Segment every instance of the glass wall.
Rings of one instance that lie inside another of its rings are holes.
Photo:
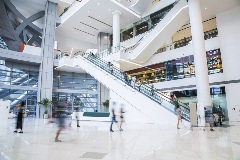
[[[98,81],[92,77],[88,74],[84,73],[80,73],[58,72],[54,72],[54,80],[53,84],[55,89],[64,89],[68,92],[54,92],[53,95],[53,100],[54,104],[53,108],[53,112],[60,109],[69,110],[67,111],[72,112],[74,110],[80,111],[81,110],[87,111],[89,112],[93,112],[97,110],[98,98],[98,94],[90,94],[90,91],[97,91],[94,93],[98,93]]]
[[[97,109],[98,98],[98,94],[78,93],[68,93],[58,92],[54,92],[53,95],[52,100],[54,105],[53,106],[53,112],[60,109],[67,110],[70,112],[77,111],[95,112]]]
[[[16,114],[16,110],[15,109],[20,103],[20,102],[24,101],[25,103],[27,116],[31,116],[35,117],[36,115],[37,97],[37,91],[25,90],[8,89],[0,88],[0,99],[5,100],[10,100],[11,102],[10,111]]]
[[[62,89],[79,90],[97,91],[97,80],[92,77],[88,74],[84,73],[85,74],[78,73],[60,72],[54,72],[53,81],[53,88]]]
[[[37,87],[38,85],[39,68],[38,66],[34,66],[30,64],[21,64],[9,62],[6,62],[6,65],[0,65],[0,84],[9,85],[28,86],[33,87]]]
[[[15,112],[15,108],[21,101],[25,101],[26,105],[26,111],[28,116],[36,116],[37,93],[38,82],[39,70],[39,66],[37,66],[30,64],[22,64],[14,62],[5,62],[5,65],[0,65],[0,83],[2,86],[2,88],[0,88],[0,99],[5,100],[9,100],[11,101],[11,105],[10,110],[14,112]],[[24,88],[18,89],[10,89],[8,88],[13,88],[17,86],[20,86]],[[31,89],[28,87],[33,87],[37,89]]]
[[[191,56],[183,57],[173,60],[157,64],[155,64],[151,66],[147,66],[147,67],[134,70],[127,72],[130,74],[143,82],[148,83],[154,83],[164,81],[168,81],[178,79],[187,78],[195,76],[194,56],[192,54]],[[220,48],[215,50],[211,50],[206,53],[208,69],[208,74],[223,73],[222,64]]]
[[[20,102],[24,101],[25,103],[27,116],[31,116],[35,117],[36,115],[37,97],[37,91],[25,90],[8,89],[0,88],[0,99],[5,100],[9,100],[11,101],[10,112],[12,112],[16,114],[16,110],[15,109],[20,103]]]

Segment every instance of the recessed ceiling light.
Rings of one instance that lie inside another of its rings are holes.
[[[110,8],[109,11],[111,10]]]
[[[205,10],[207,9],[206,7]]]
[[[98,4],[100,4],[99,1]]]
[[[90,10],[87,11],[90,12]]]

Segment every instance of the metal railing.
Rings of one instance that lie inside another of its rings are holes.
[[[180,0],[176,0],[178,1],[174,2],[172,6],[167,10],[161,13],[162,15],[160,19],[159,17],[159,20],[147,31],[145,35],[142,35],[144,36],[140,38],[135,44],[130,47],[126,48],[129,50],[127,51],[130,51],[136,48],[147,36],[148,34],[149,36],[149,34],[162,20],[174,7],[175,6],[177,5]]]
[[[171,7],[167,10],[161,13],[160,12],[161,16],[157,22],[146,32],[144,34],[136,43],[128,47],[120,46],[116,46],[120,49],[116,49],[116,48],[111,50],[111,49],[104,50],[103,52],[99,54],[99,57],[103,57],[114,54],[115,53],[120,50],[124,50],[124,52],[130,52],[138,46],[149,34],[161,21],[174,7],[180,0],[177,0],[177,1],[173,3]]]
[[[88,54],[85,54],[81,56],[83,57],[83,58],[89,61],[96,66],[97,66],[106,72],[110,73],[111,75],[115,77],[126,85],[132,88],[141,93],[147,97],[161,105],[168,110],[176,114],[175,111],[170,108],[166,106],[166,104],[170,105],[174,105],[172,101],[166,94],[156,90],[157,89],[152,88],[148,85],[144,84],[141,84],[137,85],[132,83],[125,72],[114,66],[110,66],[109,62],[107,62],[101,59],[96,56]],[[178,101],[180,108],[181,106],[182,112],[182,116],[185,120],[190,121],[190,114],[189,116],[190,111],[189,106],[186,105],[179,101]]]
[[[156,54],[164,52],[168,50],[172,50],[186,46],[190,44],[191,44],[192,40],[192,36],[188,37],[186,37],[183,39],[173,42],[173,43],[166,46],[162,47],[155,52],[154,54]],[[218,35],[218,31],[216,27],[215,29],[214,29],[204,32],[204,39],[206,40],[217,37]]]

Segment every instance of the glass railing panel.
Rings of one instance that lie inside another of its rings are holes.
[[[127,85],[131,87],[137,91],[148,97],[154,101],[160,104],[162,104],[163,101],[169,105],[173,105],[173,104],[170,98],[166,95],[165,94],[158,91],[145,84],[138,85],[136,84],[129,83],[129,81],[126,77],[126,73],[118,68],[114,66],[111,66],[110,68],[110,64],[107,62],[95,56],[90,55],[86,56],[83,55],[83,59],[84,58],[91,62],[105,71],[109,73],[113,76],[117,78],[123,82]],[[189,121],[189,107],[179,101],[179,104],[182,109],[183,114],[182,114],[185,119]],[[168,106],[162,106],[164,107],[173,112],[175,111],[171,110]]]
[[[152,18],[158,17],[155,19],[156,20],[152,22],[152,26],[149,28],[147,32],[145,32],[146,34],[135,44],[139,44],[143,39],[147,37],[148,33],[150,33],[162,20],[174,7],[175,6],[177,5],[180,0],[178,0],[171,5],[165,8],[165,10],[156,15],[152,16],[154,17],[149,16]]]
[[[138,32],[141,34],[143,34],[143,35],[135,44],[128,47],[122,46],[117,46],[114,51],[116,51],[113,53],[113,52],[108,50],[106,54],[104,53],[102,53],[98,56],[100,57],[104,57],[109,55],[111,54],[117,53],[115,52],[121,50],[121,51],[123,50],[125,52],[129,52],[135,49],[149,34],[161,21],[168,13],[179,1],[180,0],[177,0],[177,1],[168,7],[166,7],[166,9],[162,12],[154,16],[154,17],[158,17],[147,31],[143,33],[141,32],[142,33]],[[140,35],[135,35],[138,36]],[[127,40],[129,40],[128,38]]]
[[[188,37],[186,37],[183,39],[176,41],[171,44],[169,44],[166,46],[160,48],[153,54],[156,54],[164,52],[168,50],[172,50],[186,46],[192,44],[192,36]],[[215,29],[208,31],[204,32],[204,39],[207,40],[213,38],[218,37],[218,31],[216,27]]]

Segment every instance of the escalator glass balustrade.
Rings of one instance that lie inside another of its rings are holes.
[[[124,83],[124,85],[131,87],[136,91],[141,93],[152,100],[156,102],[165,108],[174,113],[176,113],[175,112],[169,109],[168,106],[173,104],[172,100],[165,94],[156,90],[151,88],[150,86],[145,84],[137,85],[135,87],[135,84],[131,83],[129,79],[127,77],[126,73],[118,68],[112,65],[110,65],[110,63],[103,60],[94,55],[89,54],[85,54],[81,56],[77,56],[76,58],[82,58],[86,61],[88,61],[92,63],[94,65],[100,68],[106,72],[110,75],[116,78],[122,82]],[[179,104],[182,110],[182,116],[184,120],[190,121],[190,117],[189,115],[190,111],[188,106],[179,101]]]

